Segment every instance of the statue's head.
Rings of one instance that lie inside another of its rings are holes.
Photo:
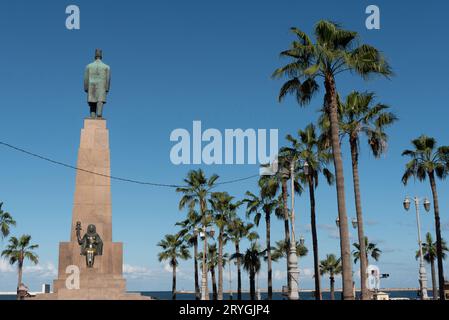
[[[96,229],[95,225],[91,224],[90,224],[87,229],[87,233],[90,234],[94,234],[96,233]]]
[[[95,59],[102,59],[102,50],[100,49],[96,49],[95,52]]]

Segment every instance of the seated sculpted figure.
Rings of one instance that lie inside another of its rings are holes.
[[[76,227],[76,231],[78,242],[81,247],[81,251],[80,254],[86,256],[86,263],[87,267],[92,268],[94,264],[94,260],[96,255],[102,255],[103,247],[103,243],[100,237],[96,231],[95,225],[91,224],[88,226],[87,231],[81,239],[80,233],[81,229],[81,223],[77,221]]]

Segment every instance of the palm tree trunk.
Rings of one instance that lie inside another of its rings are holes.
[[[430,262],[431,266],[431,271],[432,283],[433,295],[433,299],[436,300],[438,299],[438,291],[436,282],[435,265],[433,258]]]
[[[339,137],[339,124],[337,106],[337,95],[334,77],[331,75],[326,75],[325,82],[326,93],[325,97],[326,109],[329,115],[331,127],[331,133],[332,147],[335,171],[337,196],[338,210],[340,225],[339,229],[340,235],[340,243],[342,267],[342,275],[343,297],[346,300],[353,300],[354,298],[352,288],[353,283],[352,276],[352,268],[348,225],[345,200],[344,179],[343,165]]]
[[[172,272],[172,300],[176,300],[176,265],[177,264],[173,263]]]
[[[251,300],[255,300],[255,273],[254,271],[250,271],[250,298]]]
[[[197,262],[198,254],[198,236],[196,236],[194,242],[194,262],[195,282],[195,298],[196,300],[200,300],[201,297],[199,285],[199,279],[198,260]]]
[[[223,231],[223,227],[221,227],[219,232],[218,243],[218,294],[217,299],[219,300],[223,300]]]
[[[209,300],[208,282],[207,259],[206,257],[208,245],[207,244],[206,213],[206,204],[204,199],[200,199],[201,212],[203,229],[204,235],[204,239],[203,243],[204,243],[203,251],[202,264],[203,262],[202,275],[202,286],[201,290],[204,290],[205,300]],[[203,278],[205,283],[205,285],[204,283],[205,288],[203,288]]]
[[[213,300],[217,300],[217,285],[215,273],[215,268],[213,267],[212,266],[210,270],[212,282],[213,296]]]
[[[23,268],[23,261],[19,261],[18,264],[18,283],[16,293],[17,291],[17,299],[20,299],[19,294],[19,288],[22,282]]]
[[[334,286],[335,280],[333,275],[331,273],[330,280],[330,296],[331,300],[335,300],[335,291]]]
[[[361,278],[360,282],[361,292],[361,299],[364,300],[368,299],[368,293],[366,284],[367,282],[367,276],[366,272],[368,264],[367,261],[367,255],[365,243],[363,220],[360,191],[359,177],[358,164],[358,158],[357,141],[355,137],[351,137],[350,140],[351,156],[352,160],[353,182],[356,211],[358,227],[358,237],[360,253],[360,274]]]
[[[271,228],[270,217],[270,213],[266,213],[265,217],[266,221],[266,234],[267,254],[267,259],[268,279],[268,300],[272,300],[272,271],[271,250]]]
[[[444,289],[444,283],[443,260],[442,243],[440,221],[439,212],[439,208],[437,190],[435,181],[434,172],[433,171],[429,173],[429,178],[431,186],[434,205],[435,223],[435,229],[437,241],[437,256],[438,274],[439,290],[439,294],[440,300],[445,300]]]
[[[287,179],[282,179],[282,196],[284,212],[284,224],[285,242],[288,249],[289,247],[290,249],[290,235],[289,222],[288,201],[288,194]],[[286,259],[287,265],[286,263],[287,271],[287,279],[288,293],[289,291],[290,293],[291,289],[289,278],[289,253],[287,248]]]
[[[241,279],[241,274],[240,259],[239,242],[236,242],[235,246],[237,258],[237,287],[238,285],[237,292],[237,300],[241,300],[242,296],[241,291],[241,284],[242,286]]]
[[[318,242],[317,235],[316,218],[315,203],[314,186],[312,178],[312,175],[308,175],[309,193],[310,199],[311,221],[312,242],[313,246],[314,271],[315,293],[315,300],[322,300],[320,285],[320,276],[319,263]]]

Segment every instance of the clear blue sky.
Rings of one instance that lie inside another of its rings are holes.
[[[322,93],[305,109],[300,109],[292,98],[279,105],[276,99],[281,82],[270,79],[272,71],[283,63],[278,55],[293,39],[288,28],[297,26],[309,33],[319,19],[331,19],[359,32],[362,40],[384,51],[397,75],[392,80],[376,79],[367,83],[349,74],[337,79],[338,90],[343,96],[352,90],[375,91],[379,101],[390,105],[401,120],[391,129],[388,155],[376,161],[363,144],[360,162],[361,188],[367,235],[384,251],[378,266],[392,277],[382,283],[386,286],[417,286],[416,231],[414,215],[401,209],[405,194],[431,196],[428,184],[412,183],[406,188],[400,183],[405,161],[400,155],[412,139],[423,133],[433,136],[442,144],[449,144],[447,128],[449,92],[447,83],[449,42],[446,21],[449,4],[445,1],[311,1],[27,1],[17,0],[0,3],[0,66],[1,140],[68,163],[75,164],[82,120],[88,113],[81,81],[85,65],[92,61],[95,47],[103,48],[105,62],[112,68],[111,91],[105,108],[110,134],[113,175],[166,183],[181,183],[187,171],[197,166],[173,166],[169,159],[171,130],[179,128],[191,130],[192,120],[201,120],[206,128],[278,128],[281,138],[316,120]],[[33,290],[54,278],[59,241],[68,241],[75,179],[75,172],[0,147],[0,199],[18,222],[13,235],[29,233],[39,245],[40,266],[26,271],[24,278]],[[157,260],[157,242],[167,233],[175,233],[174,223],[185,216],[177,208],[180,197],[174,190],[113,182],[113,222],[114,240],[125,242],[124,259],[129,290],[170,290],[171,276]],[[339,252],[334,221],[337,215],[335,189],[321,184],[317,192],[320,256]],[[216,173],[224,180],[252,175],[258,172],[257,166],[203,166],[207,174]],[[297,225],[311,250],[310,222],[307,197],[297,198],[299,217]],[[438,182],[444,238],[449,238],[448,182]],[[81,11],[81,31],[70,31],[65,28],[65,7],[70,4],[78,4]],[[365,28],[365,7],[374,3],[381,8],[381,30],[369,31]],[[349,153],[345,142],[344,151],[348,213],[351,219],[354,215]],[[193,289],[192,261],[180,265],[179,289]],[[312,253],[299,262],[303,273],[302,288],[312,288]],[[17,276],[1,263],[0,290],[14,290]],[[253,180],[220,188],[239,198],[248,190],[257,191]],[[422,216],[423,232],[434,231],[432,214]],[[282,239],[282,222],[274,221],[272,240]],[[274,265],[275,274],[285,271],[285,262]],[[286,280],[281,276],[275,278],[274,285],[279,288]],[[263,271],[260,286],[266,287]]]

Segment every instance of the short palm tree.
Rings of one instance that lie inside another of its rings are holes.
[[[236,211],[241,204],[241,202],[233,202],[234,197],[230,196],[227,192],[214,192],[211,197],[210,202],[212,208],[213,216],[213,220],[218,229],[218,254],[217,258],[218,272],[218,300],[223,300],[223,268],[224,264],[223,257],[223,247],[228,239],[227,231],[227,227],[229,223],[236,215]]]
[[[207,268],[211,275],[213,294],[213,300],[217,300],[218,298],[217,282],[216,277],[216,271],[215,273],[216,268],[220,265],[218,253],[216,244],[212,244],[208,246],[207,259]],[[221,259],[221,270],[225,267],[228,256],[227,254],[223,254],[222,258]],[[202,253],[200,253],[201,257]]]
[[[268,176],[264,176],[259,179],[260,197],[259,197],[248,191],[246,193],[246,197],[243,202],[247,203],[247,216],[254,215],[254,224],[259,225],[260,220],[264,215],[266,227],[266,244],[268,280],[268,299],[272,300],[272,271],[271,248],[271,215],[275,210],[278,205],[277,199],[275,198],[278,186],[275,180]]]
[[[283,152],[281,148],[278,158],[278,172],[272,178],[277,181],[281,189],[281,193],[278,197],[277,203],[277,207],[275,209],[275,215],[278,219],[283,220],[284,224],[284,235],[285,243],[290,247],[291,240],[290,229],[290,225],[294,218],[290,213],[288,205],[288,198],[289,194],[288,189],[288,180],[291,179],[291,163],[295,160],[292,154]],[[297,175],[294,174],[293,185],[294,185],[295,193],[301,194],[302,190],[302,186],[299,184]],[[289,293],[291,289],[290,286],[289,263],[289,256],[287,255],[286,263],[287,273],[287,281]]]
[[[335,275],[341,274],[342,273],[342,269],[341,260],[339,257],[338,260],[334,254],[328,254],[324,260],[321,260],[320,265],[320,271],[321,275],[329,274],[330,284],[330,296],[331,300],[335,300]]]
[[[439,212],[439,203],[436,182],[436,178],[445,179],[449,172],[449,146],[443,146],[437,147],[437,143],[435,139],[421,134],[420,137],[412,141],[414,150],[406,150],[401,154],[411,159],[406,165],[406,169],[401,181],[406,185],[411,177],[417,178],[420,181],[424,181],[428,176],[433,197],[437,251],[438,276],[439,282],[439,295],[441,300],[445,300],[444,289],[443,254],[440,217]]]
[[[259,272],[261,268],[261,259],[265,254],[265,250],[261,250],[260,246],[256,242],[252,242],[250,248],[248,248],[243,256],[243,268],[247,271],[249,275],[250,285],[250,296],[251,300],[255,300],[256,294],[256,287],[255,282],[256,276]]]
[[[397,120],[396,116],[392,113],[388,111],[389,107],[383,104],[373,104],[375,98],[374,93],[362,93],[354,91],[347,96],[345,101],[340,104],[341,122],[340,128],[343,136],[348,136],[351,153],[353,180],[354,196],[358,227],[357,227],[360,250],[363,253],[360,260],[361,286],[361,297],[363,300],[368,299],[368,293],[366,285],[367,280],[367,276],[366,272],[368,264],[365,258],[364,230],[359,178],[359,160],[360,138],[363,134],[366,137],[371,150],[374,156],[378,158],[386,151],[388,138],[385,129]]]
[[[279,240],[281,241],[276,241],[275,245],[272,251],[272,255],[271,256],[273,261],[277,262],[279,259],[283,258],[287,258],[289,254],[290,245],[283,240]],[[307,255],[308,251],[307,247],[304,245],[298,242],[296,245],[296,253],[298,257],[303,257]]]
[[[181,222],[175,223],[182,228],[179,233],[184,237],[184,241],[190,246],[193,246],[194,252],[193,256],[198,258],[198,240],[199,234],[198,230],[201,223],[201,217],[196,210],[192,209],[188,211],[187,218]],[[195,294],[195,299],[198,300],[201,298],[199,284],[198,259],[193,259],[194,265],[194,272]]]
[[[13,265],[17,263],[18,269],[18,279],[17,290],[22,283],[23,269],[24,262],[29,259],[32,263],[37,264],[39,258],[34,250],[40,246],[35,244],[31,244],[31,235],[23,235],[19,238],[13,237],[9,238],[9,243],[6,247],[6,249],[2,251],[1,256],[8,259],[10,264]]]
[[[184,242],[182,236],[179,234],[173,235],[167,234],[157,245],[163,249],[158,255],[159,261],[169,261],[169,263],[172,268],[172,299],[176,301],[176,270],[179,263],[179,259],[186,260],[190,258],[190,254],[187,246]]]
[[[427,232],[425,241],[422,245],[423,257],[425,261],[431,265],[432,286],[433,290],[433,299],[438,299],[438,290],[436,282],[435,265],[436,253],[437,247],[436,242],[433,241],[432,236],[430,232]],[[445,242],[442,238],[442,242],[443,260],[446,258],[446,254],[449,250]],[[419,259],[419,249],[416,254],[416,258]]]
[[[377,246],[377,245],[378,244],[369,242],[368,237],[364,236],[364,242],[366,250],[365,252],[365,256],[367,263],[368,266],[369,262],[369,257],[371,257],[376,261],[378,261],[382,252]],[[361,255],[360,244],[358,243],[352,243],[355,248],[352,253],[354,258],[354,263],[357,263],[360,259],[361,261]]]
[[[315,298],[320,301],[321,299],[318,241],[316,221],[315,196],[315,190],[318,185],[320,173],[326,178],[328,184],[334,183],[334,176],[327,167],[332,157],[328,149],[321,141],[313,124],[309,124],[304,130],[298,130],[299,139],[294,138],[292,135],[287,135],[287,140],[291,142],[292,148],[283,148],[283,152],[287,152],[295,155],[295,159],[299,160],[303,165],[300,176],[304,184],[308,186],[309,190],[311,225],[313,251],[314,261]]]
[[[191,210],[197,207],[199,210],[202,221],[203,228],[205,230],[208,219],[207,201],[218,178],[218,175],[213,175],[209,178],[207,178],[202,169],[188,171],[187,179],[183,179],[186,186],[177,188],[176,191],[183,194],[179,204],[179,209],[182,210],[187,207]],[[207,276],[206,263],[207,237],[204,237],[203,255],[202,286],[202,299],[208,299],[207,288]]]
[[[229,240],[234,244],[235,248],[235,253],[231,254],[231,259],[236,260],[237,272],[237,299],[240,300],[242,299],[242,290],[241,269],[241,265],[243,256],[240,250],[240,241],[246,238],[251,241],[258,239],[258,235],[256,231],[252,231],[254,224],[250,223],[246,223],[236,216],[235,218],[228,223],[228,230]]]
[[[10,213],[7,212],[2,209],[3,205],[3,202],[0,202],[0,235],[2,239],[3,239],[9,235],[10,231],[10,227],[16,225],[16,221],[13,218]]]
[[[377,74],[387,76],[391,75],[390,67],[379,51],[375,48],[365,44],[359,45],[357,39],[358,33],[343,29],[338,23],[322,20],[315,25],[315,32],[316,43],[312,41],[306,33],[297,28],[290,28],[297,39],[291,43],[290,48],[282,52],[280,56],[290,58],[291,62],[274,71],[273,77],[287,77],[287,81],[280,90],[278,101],[282,101],[289,93],[295,95],[297,102],[302,106],[310,102],[314,94],[318,92],[319,86],[316,80],[320,76],[324,81],[325,94],[324,99],[325,112],[329,115],[331,127],[331,141],[335,171],[338,208],[340,223],[340,243],[343,269],[342,273],[343,279],[343,293],[344,299],[354,299],[352,288],[352,270],[349,235],[345,198],[343,166],[339,136],[339,124],[336,76],[347,71],[352,71],[365,78]]]

